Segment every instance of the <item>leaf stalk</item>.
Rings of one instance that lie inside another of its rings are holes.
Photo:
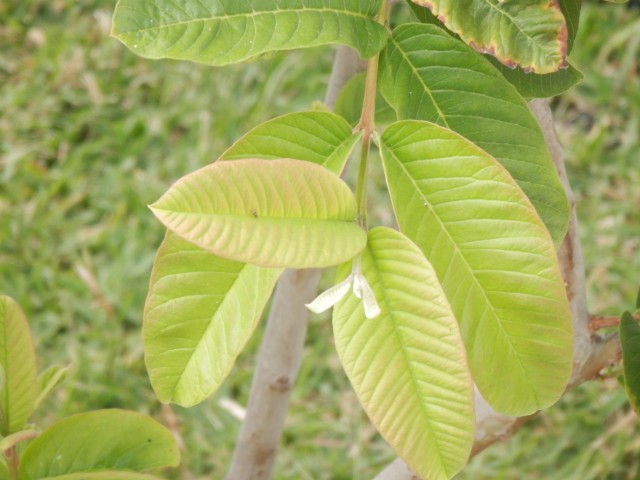
[[[19,458],[16,446],[13,446],[3,451],[4,456],[6,461],[9,476],[9,480],[20,480],[19,467]]]
[[[358,217],[357,220],[359,225],[366,230],[367,228],[367,216],[366,185],[371,138],[375,128],[375,114],[378,70],[379,66],[379,53],[369,59],[367,65],[365,87],[363,105],[359,122],[356,129],[363,132],[361,144],[359,169],[356,186],[356,196]],[[382,3],[380,11],[376,20],[383,26],[387,23],[389,7],[387,0]]]

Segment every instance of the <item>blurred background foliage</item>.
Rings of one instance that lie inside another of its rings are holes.
[[[262,330],[258,330],[225,385],[208,401],[192,409],[161,407],[153,395],[144,368],[140,331],[141,313],[153,256],[164,232],[146,208],[177,178],[215,159],[233,140],[258,123],[279,114],[305,109],[322,98],[333,58],[330,49],[295,52],[254,63],[219,69],[169,61],[155,62],[137,58],[108,35],[114,0],[1,0],[0,5],[0,291],[16,298],[30,318],[42,364],[73,363],[74,374],[35,420],[42,425],[62,416],[94,408],[121,407],[150,413],[171,427],[186,445],[182,469],[169,475],[183,479],[222,478],[231,453],[250,385],[251,371]],[[585,1],[579,35],[571,58],[586,74],[583,84],[553,101],[559,134],[565,146],[569,172],[576,193],[587,266],[590,309],[597,314],[616,315],[631,305],[639,283],[640,257],[640,14],[636,8]],[[513,438],[475,458],[459,479],[637,479],[640,474],[640,422],[629,409],[613,375],[570,392],[559,404],[540,415]],[[296,388],[275,475],[276,479],[369,479],[394,456],[369,423],[340,368],[334,349],[328,316],[312,318],[302,371]],[[388,212],[378,207],[373,216],[388,222]]]

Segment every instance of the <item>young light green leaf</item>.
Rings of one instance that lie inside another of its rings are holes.
[[[291,113],[270,120],[254,128],[233,144],[219,159],[224,160],[233,160],[255,158],[272,160],[286,158],[311,162],[324,166],[337,175],[341,173],[348,158],[361,135],[353,133],[350,125],[340,116],[329,112],[312,111]]]
[[[224,65],[254,59],[269,52],[289,50],[332,44],[343,44],[355,48],[363,58],[371,57],[382,49],[387,39],[386,29],[374,20],[381,6],[381,0],[360,1],[328,0],[263,0],[259,2],[250,2],[234,0],[216,0],[205,2],[197,0],[119,0],[114,14],[112,34],[138,55],[149,58],[168,58],[193,61],[213,65]]]
[[[457,323],[435,273],[418,248],[401,233],[379,226],[369,232],[368,244],[362,255],[362,271],[380,305],[381,314],[374,319],[366,318],[361,301],[350,294],[334,308],[333,324],[337,349],[344,368],[368,416],[382,435],[421,478],[435,480],[451,478],[466,464],[474,439],[473,388]],[[350,264],[341,267],[342,277],[350,272]]]
[[[162,478],[154,475],[125,471],[121,471],[107,470],[109,471],[89,472],[84,472],[52,477],[48,477],[38,480],[163,480]]]
[[[399,228],[420,247],[435,269],[460,325],[474,379],[484,397],[497,411],[511,415],[527,415],[553,404],[564,392],[572,367],[572,326],[566,294],[552,241],[530,202],[501,165],[484,151],[453,132],[431,123],[420,121],[401,121],[388,128],[380,139],[386,177]]]
[[[466,137],[501,162],[529,197],[549,230],[556,245],[560,244],[566,232],[569,215],[568,203],[540,129],[526,103],[515,90],[488,61],[482,58],[465,45],[434,25],[411,24],[398,27],[381,57],[380,87],[387,101],[396,109],[399,118],[427,120],[438,123]]]
[[[114,409],[95,411],[76,415],[60,420],[46,430],[26,448],[22,456],[20,471],[20,480],[36,480],[73,474],[82,474],[81,478],[90,478],[83,475],[106,470],[128,470],[137,472],[170,466],[178,466],[180,457],[178,448],[170,431],[151,418],[134,412]]]
[[[624,312],[621,317],[619,329],[620,341],[622,350],[625,385],[625,389],[630,403],[634,410],[640,414],[640,325],[633,317],[630,312]]]
[[[52,365],[38,375],[37,381],[38,389],[38,396],[35,402],[34,410],[38,407],[45,398],[62,382],[67,378],[71,370],[71,365]]]
[[[253,332],[282,270],[262,268],[221,258],[192,245],[169,231],[156,256],[144,312],[143,335],[146,364],[154,391],[162,402],[174,402],[186,407],[199,403],[216,390],[229,373],[236,359]]]
[[[224,258],[269,267],[309,268],[330,266],[349,260],[364,248],[367,234],[356,223],[356,201],[349,187],[336,175],[313,163],[286,159],[269,160],[247,159],[212,164],[184,177],[173,185],[151,208],[155,215],[170,229],[186,240]]]
[[[0,295],[0,434],[5,436],[18,431],[22,429],[33,411],[37,393],[35,352],[27,320],[23,312],[17,303],[8,296]]]
[[[491,53],[505,65],[520,66],[526,70],[541,74],[554,72],[565,66],[565,60],[567,49],[567,28],[564,17],[556,0],[503,1],[499,0],[413,0],[416,4],[428,7],[448,28],[460,36],[466,43],[482,53]]]

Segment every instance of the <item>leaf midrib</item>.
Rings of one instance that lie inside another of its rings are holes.
[[[257,223],[261,221],[268,221],[276,223],[283,222],[289,222],[296,223],[300,222],[309,223],[325,223],[352,224],[358,226],[354,215],[354,219],[326,218],[300,217],[278,217],[262,215],[254,216],[251,214],[240,213],[236,214],[223,214],[200,212],[194,212],[154,208],[155,211],[161,212],[165,212],[171,215],[177,215],[191,217],[210,217],[213,219],[228,219],[245,222],[253,222]]]
[[[395,35],[392,35],[389,41],[400,53],[402,57],[405,62],[409,67],[413,75],[418,79],[419,83],[423,86],[424,90],[427,94],[432,102],[436,110],[439,117],[444,123],[447,128],[451,128],[448,124],[446,115],[444,113],[440,108],[439,104],[434,97],[431,88],[426,84],[416,68],[414,66],[413,62],[411,62],[406,51],[402,48],[399,41],[397,41]]]
[[[250,265],[246,263],[240,271],[239,271],[237,276],[224,295],[222,300],[218,305],[215,311],[210,315],[210,319],[206,327],[200,336],[196,344],[192,349],[188,361],[184,362],[184,366],[177,377],[178,379],[172,389],[172,399],[174,399],[177,391],[184,379],[185,371],[191,366],[194,361],[195,354],[201,347],[207,334],[211,329],[215,319],[220,311],[228,301],[230,296],[229,293],[237,286],[246,270]],[[211,296],[216,296],[215,294],[211,294]],[[227,350],[231,350],[228,347]]]
[[[373,259],[372,265],[382,287],[382,300],[387,306],[387,312],[393,326],[393,330],[396,340],[400,346],[400,350],[405,363],[408,367],[409,373],[415,392],[421,392],[417,380],[412,364],[407,357],[407,353],[404,342],[402,341],[393,310],[389,307],[390,303],[387,299],[387,288],[381,275],[376,256],[373,249],[368,249]],[[449,475],[448,469],[442,455],[441,447],[438,436],[433,434],[434,429],[431,423],[428,408],[423,402],[417,401],[426,420],[430,434],[437,446],[437,452],[441,467]]]
[[[394,153],[387,145],[386,149],[390,155],[399,165],[403,173],[409,180],[422,199],[424,200],[423,204],[428,207],[436,219],[442,230],[453,246],[455,250],[462,260],[468,271],[473,281],[481,292],[495,320],[495,324],[499,327],[500,331],[506,339],[509,346],[516,359],[526,381],[536,401],[536,405],[539,403],[535,389],[529,380],[528,373],[522,364],[520,356],[513,345],[502,324],[493,305],[486,296],[485,290],[482,286],[481,282],[475,276],[472,269],[467,260],[455,241],[428,199],[423,195],[418,185],[414,180],[398,157]]]

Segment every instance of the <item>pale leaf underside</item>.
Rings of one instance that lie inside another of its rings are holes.
[[[364,248],[367,234],[356,224],[356,208],[355,199],[349,187],[334,174],[313,163],[288,159],[270,160],[249,159],[215,163],[184,177],[175,184],[151,208],[159,219],[170,229],[183,238],[217,255],[234,260],[269,267],[311,268],[334,265],[348,260]]]
[[[429,122],[403,121],[388,127],[381,139],[385,172],[397,220],[401,230],[417,244],[434,266],[461,328],[474,378],[482,394],[497,411],[513,415],[530,414],[555,402],[563,392],[572,369],[572,328],[564,284],[558,267],[554,246],[544,226],[526,197],[496,160],[460,136]]]
[[[221,258],[192,245],[169,231],[155,259],[144,315],[143,333],[146,365],[156,394],[161,401],[177,403],[187,407],[199,403],[216,390],[229,373],[236,358],[254,331],[263,309],[282,270],[262,268]]]
[[[350,154],[360,137],[360,134],[354,134],[350,125],[341,117],[333,113],[318,111],[309,111],[286,114],[267,121],[250,130],[221,155],[220,160],[232,160],[257,158],[269,160],[286,158],[311,162],[324,166],[337,175],[341,173]]]
[[[362,272],[377,299],[382,312],[374,319],[367,319],[361,300],[351,293],[334,307],[333,324],[337,349],[346,372],[363,406],[373,423],[383,436],[420,477],[435,480],[451,478],[466,462],[474,439],[473,391],[462,342],[456,322],[435,273],[420,250],[402,234],[388,228],[378,227],[370,231],[368,245],[362,254],[361,265]],[[348,274],[351,267],[347,264],[341,268],[341,276]]]

